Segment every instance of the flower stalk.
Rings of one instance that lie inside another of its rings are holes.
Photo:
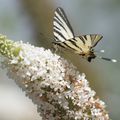
[[[8,71],[8,76],[13,79],[15,80],[15,81],[26,94],[35,104],[37,104],[38,111],[40,114],[43,120],[109,120],[109,116],[106,110],[105,109],[105,103],[98,98],[95,97],[95,91],[91,90],[91,89],[88,82],[85,77],[85,74],[81,74],[78,72],[76,67],[70,63],[69,63],[64,59],[57,55],[52,53],[50,50],[46,50],[43,48],[35,47],[29,44],[25,44],[21,42],[14,42],[1,35],[0,36],[0,52],[4,57],[4,64],[6,67]]]

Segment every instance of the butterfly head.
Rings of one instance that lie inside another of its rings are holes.
[[[96,54],[95,56],[94,51],[93,49],[89,50],[88,52],[80,54],[80,56],[81,54],[83,58],[87,59],[88,62],[91,62],[91,60],[96,58]]]
[[[91,62],[91,60],[96,58],[96,56],[93,51],[90,51],[88,57],[87,58],[88,62]]]
[[[91,60],[96,58],[96,55],[95,55],[93,50],[92,50],[88,52],[86,56],[89,63],[90,61],[91,63]]]

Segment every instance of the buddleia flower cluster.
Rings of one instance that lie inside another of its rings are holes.
[[[8,39],[4,36],[0,34],[0,50],[1,58],[3,58],[2,66],[7,69],[8,73],[8,76],[14,80],[17,84],[26,94],[37,106],[38,113],[39,113],[43,120],[109,120],[109,116],[106,110],[105,109],[105,103],[98,98],[95,97],[95,91],[91,90],[91,89],[88,82],[85,77],[85,74],[80,74],[76,67],[59,56],[51,52],[49,49],[47,50],[41,47],[36,47],[29,44],[28,43],[26,44],[22,42],[12,42],[14,41]]]

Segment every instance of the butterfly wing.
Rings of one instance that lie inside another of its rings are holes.
[[[95,47],[99,41],[103,38],[103,36],[98,34],[92,34],[88,35],[83,35],[81,36],[83,39],[85,43],[85,45],[91,48]]]
[[[53,23],[53,32],[55,41],[60,42],[64,42],[66,40],[70,39],[74,37],[74,34],[71,26],[69,22],[65,13],[62,8],[60,8],[60,7],[56,9],[55,12]]]
[[[65,13],[62,8],[61,9],[60,7],[56,9],[55,12],[53,23],[53,31],[55,42],[53,42],[53,43],[58,45],[64,48],[73,50],[76,53],[81,54],[85,53],[85,54],[89,53],[90,50],[97,45],[97,44],[102,38],[102,36],[97,34],[84,35],[77,37],[75,37],[71,26],[69,22]]]
[[[66,49],[71,50],[76,53],[80,54],[84,51],[82,50],[85,46],[84,43],[80,37],[75,37],[70,39],[63,41],[65,42],[59,42],[61,43],[58,42],[57,44],[62,47]]]
[[[86,54],[90,52],[88,51],[92,50],[90,49],[96,46],[98,42],[102,39],[103,36],[96,34],[91,34],[89,35],[84,35],[77,37],[75,37],[71,39],[65,41],[61,43],[61,46],[65,48],[73,50],[75,53],[81,54],[85,53]]]

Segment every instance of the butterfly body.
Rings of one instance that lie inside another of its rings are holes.
[[[54,44],[66,49],[70,50],[77,54],[78,54],[84,58],[86,58],[89,62],[97,56],[94,53],[94,49],[93,49],[102,38],[104,36],[97,34],[93,34],[85,35],[75,36],[71,26],[69,22],[65,13],[62,8],[57,8],[55,11],[55,13],[53,23],[53,32],[55,41],[53,42]]]

